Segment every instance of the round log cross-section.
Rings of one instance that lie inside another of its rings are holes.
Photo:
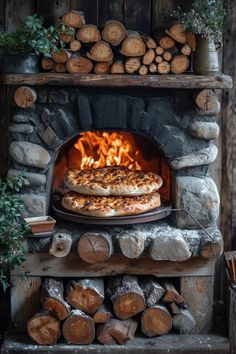
[[[29,87],[25,86],[20,86],[22,87],[17,88],[14,93],[14,101],[17,106],[21,108],[28,108],[32,106],[35,102],[37,98],[37,95],[35,90]]]

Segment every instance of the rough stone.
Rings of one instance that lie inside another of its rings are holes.
[[[12,121],[18,123],[27,123],[29,120],[27,115],[21,114],[17,114],[12,117]]]
[[[68,92],[67,92],[63,90],[59,90],[55,91],[51,91],[49,94],[48,101],[49,103],[60,104],[67,104],[69,102],[68,97]]]
[[[8,173],[7,177],[10,179],[16,178],[18,176],[23,172],[24,175],[27,179],[29,183],[29,186],[33,187],[37,187],[42,186],[46,184],[46,176],[43,174],[27,172],[18,170],[10,169],[8,172]]]
[[[33,126],[32,126],[28,124],[12,124],[11,126],[10,124],[9,130],[10,132],[15,133],[29,134],[33,132],[34,129]]]
[[[41,139],[46,143],[49,148],[55,148],[61,144],[62,142],[58,137],[51,127],[47,127],[46,129],[39,129],[38,132],[37,132]]]
[[[216,158],[218,153],[218,149],[215,145],[211,144],[209,147],[202,149],[191,154],[179,157],[171,161],[170,166],[175,170],[180,170],[184,168],[192,167],[196,166],[200,166],[212,163]]]
[[[25,204],[24,205],[21,210],[21,215],[24,217],[41,216],[46,215],[46,197],[45,195],[27,194],[20,194],[19,196],[23,202]]]
[[[204,227],[209,227],[216,222],[219,214],[219,210],[220,200],[216,185],[212,179],[208,177],[203,178],[184,176],[177,176],[175,180],[175,184],[173,196],[172,200],[174,205],[174,208],[184,210],[186,211]],[[182,228],[193,228],[197,229],[199,226],[188,214],[183,211],[178,212],[174,213],[175,222],[177,227]]]
[[[11,156],[14,160],[20,164],[22,164],[28,166],[40,168],[46,168],[46,167],[49,162],[51,158],[51,157],[47,150],[39,145],[30,142],[24,141],[15,141],[10,144],[9,151]]]
[[[196,137],[201,139],[212,140],[218,138],[219,134],[219,128],[218,124],[213,122],[209,122],[195,121],[196,122],[191,122],[188,127],[188,131],[191,136]]]

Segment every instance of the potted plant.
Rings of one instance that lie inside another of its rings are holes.
[[[28,183],[24,176],[21,175],[13,180],[4,179],[0,179],[0,284],[5,292],[9,284],[7,280],[7,273],[9,269],[13,269],[24,261],[24,255],[26,250],[24,244],[24,237],[30,234],[30,228],[24,221],[19,211],[23,204],[23,203],[16,193],[19,192],[20,188]]]
[[[50,56],[52,51],[58,42],[59,38],[56,28],[52,26],[48,28],[43,27],[43,19],[39,15],[35,14],[27,17],[19,29],[14,32],[4,32],[0,33],[0,48],[2,48],[4,53],[2,61],[2,71],[5,73],[34,73],[40,71],[40,64],[39,55],[42,54],[46,56]]]
[[[226,16],[226,12],[222,4],[222,0],[194,0],[191,10],[185,13],[180,7],[172,14],[184,25],[186,30],[189,32],[195,33],[196,37],[196,49],[194,53],[194,72],[198,74],[211,74],[219,71],[219,67],[217,51],[221,45],[223,32],[224,22]]]

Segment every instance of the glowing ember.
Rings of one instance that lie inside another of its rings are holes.
[[[133,148],[135,145],[133,141],[132,135],[128,133],[116,132],[87,132],[81,133],[78,140],[73,146],[80,152],[81,156],[81,161],[80,168],[83,169],[94,168],[117,165],[127,166],[130,169],[134,169],[141,170],[141,163],[140,159],[142,158],[139,150]]]

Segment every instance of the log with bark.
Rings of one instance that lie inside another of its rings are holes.
[[[132,74],[139,70],[139,69],[141,65],[140,59],[138,58],[128,58],[126,61],[124,67],[125,65],[125,71],[130,74]]]
[[[98,325],[97,330],[97,340],[101,343],[105,345],[120,344],[124,344],[129,340],[133,339],[137,328],[137,322],[133,319],[123,320],[123,321],[116,319],[111,319],[111,320],[104,324],[102,324]]]
[[[67,343],[76,344],[91,344],[95,338],[95,329],[94,322],[93,318],[89,316],[83,312],[79,310],[73,310],[70,315],[64,322],[62,328],[63,336]]]
[[[43,57],[41,60],[41,65],[43,70],[48,71],[50,71],[54,69],[55,62],[54,61],[52,58]]]
[[[148,49],[144,56],[143,57],[142,61],[144,65],[149,65],[154,61],[156,54],[154,50],[152,49]]]
[[[69,48],[72,53],[73,52],[78,52],[81,48],[81,42],[78,40],[77,39],[73,40],[71,43],[70,41]]]
[[[133,276],[121,276],[117,277],[113,277],[109,278],[107,286],[107,293],[112,303],[114,312],[119,319],[127,319],[136,315],[144,310],[146,306],[144,295],[138,283],[137,277]]]
[[[132,31],[128,31],[128,35],[127,36],[122,43],[122,45],[120,51],[121,54],[127,57],[139,57],[144,55],[146,51],[146,47],[138,32]]]
[[[188,56],[182,55],[177,55],[171,62],[171,72],[175,74],[183,74],[188,68],[190,64],[190,62]]]
[[[17,88],[14,93],[14,101],[17,107],[23,108],[27,108],[31,107],[34,104],[37,99],[37,95],[36,91],[32,88],[27,86],[21,86]]]
[[[72,56],[67,62],[66,64],[66,68],[69,73],[74,74],[87,74],[91,72],[93,68],[93,64],[92,61],[86,58],[77,56]]]
[[[186,41],[189,46],[190,46],[193,51],[195,51],[196,47],[196,35],[194,33],[188,32],[186,34]]]
[[[81,235],[78,241],[77,246],[77,251],[79,255],[84,261],[88,263],[93,264],[106,261],[112,255],[114,250],[112,241],[111,237],[108,232],[102,231],[98,232],[94,231],[90,231]]]
[[[182,44],[186,43],[187,39],[185,30],[184,25],[178,22],[177,22],[175,23],[174,23],[170,26],[169,27],[166,31],[167,34],[177,42]]]
[[[162,30],[158,29],[157,29],[154,34],[153,36],[156,41],[157,42],[159,47],[161,47],[166,50],[167,49],[169,49],[175,46],[176,42],[176,41],[164,32]],[[163,54],[161,53],[157,53],[158,55]]]
[[[172,326],[172,318],[168,310],[165,306],[157,304],[147,309],[143,312],[141,319],[141,329],[144,334],[149,337],[154,337],[154,336],[167,334],[171,330]]]
[[[64,25],[68,27],[77,28],[81,28],[85,23],[84,15],[83,12],[79,11],[71,10],[62,16],[61,20]]]
[[[147,35],[141,34],[141,37],[143,41],[148,49],[155,49],[157,48],[157,44],[155,40],[154,39]]]
[[[105,323],[107,322],[113,317],[111,312],[105,304],[102,304],[97,310],[93,316],[94,322],[97,323]]]
[[[41,287],[41,291],[40,298],[42,306],[45,310],[52,312],[58,319],[62,321],[66,319],[70,314],[70,307],[66,302],[64,299],[64,290],[63,281],[59,279],[53,278],[45,278],[42,283]]]
[[[119,46],[125,38],[128,35],[124,26],[121,22],[114,20],[110,20],[112,21],[107,21],[101,34],[103,40],[109,43],[114,46]]]
[[[165,289],[165,293],[162,299],[162,302],[165,303],[175,303],[179,305],[184,306],[185,304],[185,300],[181,294],[179,294],[179,293],[175,287],[174,284],[168,281],[162,281],[161,284],[164,289]]]
[[[125,72],[125,68],[123,62],[124,61],[116,61],[112,64],[111,69],[111,74],[124,74]]]
[[[212,115],[217,114],[220,112],[221,106],[219,101],[214,91],[209,89],[204,89],[197,93],[197,94],[194,98],[198,109],[198,113],[202,114],[203,115]]]
[[[96,311],[102,304],[104,300],[104,285],[103,278],[88,278],[86,279],[70,280],[66,287],[66,301],[75,308],[85,312],[89,314],[94,314]]]
[[[144,294],[146,301],[147,306],[150,307],[156,304],[163,296],[165,292],[165,289],[158,283],[156,279],[150,276],[146,276],[148,277],[143,277],[143,279],[139,282],[140,284],[140,286]]]
[[[56,344],[61,334],[61,322],[49,312],[45,311],[41,311],[37,313],[28,321],[27,326],[27,332],[30,337],[38,344],[43,345],[52,345]]]
[[[118,235],[118,243],[122,253],[125,257],[130,258],[137,258],[143,253],[145,244],[145,233],[141,231],[135,231],[135,230],[131,232],[124,232]]]
[[[94,73],[97,74],[109,74],[110,72],[111,67],[111,63],[107,62],[98,62],[100,63],[96,63],[94,69]]]
[[[94,43],[100,41],[101,39],[100,31],[98,30],[97,26],[90,24],[84,24],[79,30],[76,35],[77,40],[78,40],[83,43]]]
[[[72,238],[71,234],[67,233],[55,233],[52,238],[52,242],[49,249],[49,254],[54,256],[55,257],[64,257],[68,255],[70,251],[72,243]]]
[[[179,309],[179,312],[174,314],[172,320],[173,324],[173,328],[178,331],[179,331],[180,334],[187,334],[192,333],[193,330],[196,324],[196,322],[194,318],[188,309]]]
[[[67,62],[71,55],[69,51],[63,48],[55,50],[52,54],[52,59],[57,63],[62,63],[62,64]]]
[[[86,54],[88,58],[94,61],[99,62],[109,62],[113,60],[113,52],[109,44],[104,41],[100,41],[98,42],[97,42],[91,47],[89,52]]]

